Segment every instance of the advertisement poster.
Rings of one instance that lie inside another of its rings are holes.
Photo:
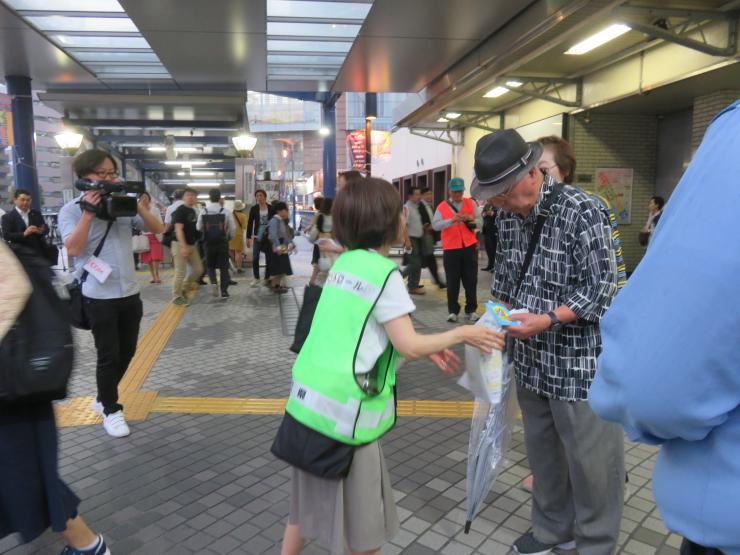
[[[610,203],[619,224],[631,224],[631,215],[633,180],[633,168],[597,168],[595,171],[595,192],[607,199]]]
[[[12,127],[12,121],[11,100],[9,96],[0,94],[0,148],[3,148],[13,144]]]
[[[356,130],[348,133],[347,140],[350,158],[354,169],[363,170],[365,166],[365,130]],[[391,154],[391,140],[389,131],[373,130],[371,135],[372,149],[372,155],[373,159],[387,160]]]

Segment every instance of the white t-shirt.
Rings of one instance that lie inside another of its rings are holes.
[[[362,374],[370,372],[378,359],[386,349],[389,339],[385,331],[383,324],[401,316],[412,313],[416,308],[407,290],[402,277],[399,271],[393,271],[390,276],[383,291],[368,320],[360,345],[355,366],[355,374]]]

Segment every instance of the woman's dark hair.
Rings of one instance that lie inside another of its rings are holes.
[[[665,199],[661,196],[653,196],[651,200],[656,204],[659,210],[662,210],[665,204]]]
[[[564,139],[555,135],[538,138],[538,141],[545,147],[550,147],[554,155],[554,160],[560,171],[563,176],[563,182],[568,184],[572,183],[575,175],[576,165],[576,160],[574,151],[571,145]]]
[[[313,203],[315,211],[316,210],[320,210],[322,203],[325,199],[322,197],[317,197],[314,197]]]
[[[333,232],[340,243],[349,249],[375,249],[395,243],[400,238],[402,203],[398,192],[388,181],[371,177],[351,181],[337,193],[332,209]]]
[[[331,214],[333,203],[334,198],[323,198],[322,201],[321,205],[319,210],[322,214],[329,215]]]
[[[339,172],[338,176],[344,177],[345,181],[348,183],[351,181],[359,179],[363,179],[363,175],[359,171],[355,170],[349,170],[345,171]]]
[[[257,189],[254,194],[255,198],[257,197],[257,194],[261,193],[264,195],[265,199],[267,198],[267,194],[265,190],[261,189]]]
[[[275,212],[278,212],[284,210],[288,210],[288,207],[286,203],[281,201],[277,201],[273,205]]]
[[[92,149],[82,153],[75,158],[72,165],[74,171],[78,178],[82,178],[85,176],[95,172],[97,167],[100,166],[107,158],[111,161],[116,171],[118,170],[118,165],[115,159],[108,152],[97,149]]]

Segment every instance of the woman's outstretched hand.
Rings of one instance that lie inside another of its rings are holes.
[[[460,369],[460,359],[454,352],[449,349],[446,349],[437,353],[430,355],[429,358],[436,366],[446,374],[454,375]]]
[[[485,326],[477,326],[469,325],[459,328],[463,335],[463,339],[466,344],[476,348],[486,354],[490,354],[494,350],[503,350],[505,341],[505,337],[503,333],[494,330]]]

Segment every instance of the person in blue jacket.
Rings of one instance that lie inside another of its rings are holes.
[[[685,537],[680,553],[740,555],[740,225],[740,179],[737,172],[737,160],[740,153],[740,99],[714,118],[693,160],[665,208],[648,252],[601,322],[603,350],[588,399],[594,411],[603,418],[621,423],[632,440],[661,446],[653,477],[653,488],[657,504],[668,529]]]

